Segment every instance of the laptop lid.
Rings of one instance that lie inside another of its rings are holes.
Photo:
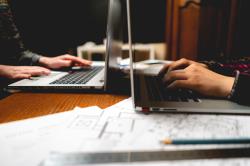
[[[147,74],[152,74],[144,70],[142,66],[138,65],[137,61],[140,59],[136,55],[136,51],[134,51],[133,45],[132,34],[131,21],[130,0],[126,0],[127,6],[127,18],[129,47],[130,67],[131,94],[133,102],[133,106],[135,110],[145,112],[152,111],[161,112],[184,113],[202,113],[209,114],[213,113],[218,114],[250,114],[249,106],[240,105],[236,103],[232,102],[228,100],[218,99],[214,99],[206,98],[202,99],[202,102],[185,102],[187,103],[181,102],[153,102],[149,100],[144,101],[142,105],[141,101],[145,98],[140,92],[141,87],[147,85],[139,83],[141,82],[140,76]]]
[[[129,52],[130,66],[130,74],[131,90],[131,95],[134,109],[136,108],[135,103],[135,89],[134,84],[135,86],[134,73],[134,59],[133,54],[132,37],[131,20],[130,4],[130,0],[126,0],[127,14],[127,19],[128,35]]]
[[[119,68],[119,63],[122,57],[122,53],[123,35],[122,36],[123,30],[124,4],[123,0],[109,0],[108,6],[107,27],[106,36],[107,34],[106,49],[106,53],[104,69],[104,90],[106,91],[110,89],[117,83],[116,78],[118,79],[117,72]],[[30,89],[29,82],[27,84],[27,80],[24,84],[18,80],[17,84],[15,83],[8,86],[12,88],[18,87],[17,88],[23,87],[20,89],[25,89],[26,87]],[[47,86],[47,82],[44,86],[49,87],[47,88],[53,87],[53,85]],[[31,84],[33,89],[34,88],[38,87],[41,85],[36,86]],[[77,85],[75,86],[83,86],[81,85],[75,84]],[[71,89],[72,86],[68,87]],[[60,90],[62,89],[61,87]]]
[[[106,55],[106,65],[105,80],[107,80],[105,84],[105,90],[109,91],[113,91],[115,87],[121,83],[121,77],[124,76],[124,72],[122,72],[121,68],[120,63],[122,59],[122,55],[123,35],[124,30],[123,32],[124,19],[126,11],[125,12],[126,6],[126,4],[124,0],[109,0],[108,15],[107,24],[107,28]]]

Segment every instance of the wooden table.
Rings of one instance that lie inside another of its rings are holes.
[[[62,93],[16,93],[0,101],[0,123],[10,122],[13,121],[25,119],[50,114],[72,110],[75,106],[84,107],[93,106],[97,105],[101,108],[106,108],[128,97],[129,96],[121,95],[99,94],[84,94]]]

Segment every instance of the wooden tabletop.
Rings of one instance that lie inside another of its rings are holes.
[[[44,115],[72,110],[75,106],[83,107],[94,106],[98,106],[101,108],[106,108],[124,99],[128,98],[128,96],[122,95],[98,94],[88,94],[54,93],[16,93],[0,101],[0,123],[10,122]]]

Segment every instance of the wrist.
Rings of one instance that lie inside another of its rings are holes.
[[[232,91],[234,85],[235,79],[234,77],[225,77],[225,80],[223,84],[224,84],[223,93],[224,94],[221,96],[226,97],[228,98],[230,95]]]
[[[4,65],[0,65],[0,74],[1,76],[4,69]]]
[[[227,97],[229,98],[227,99],[232,99],[234,95],[237,83],[238,83],[240,72],[239,71],[235,71],[235,76],[233,86],[230,93]]]
[[[39,62],[39,64],[45,67],[49,67],[50,58],[48,57],[41,56],[38,62]]]
[[[6,76],[6,72],[10,70],[9,66],[10,67],[11,66],[4,65],[0,65],[0,77],[3,77],[1,76],[5,77]]]

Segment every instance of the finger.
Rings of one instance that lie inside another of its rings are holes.
[[[181,59],[169,65],[168,71],[170,71],[180,69],[186,68],[188,66],[193,62],[189,60],[188,60],[184,58],[182,59]]]
[[[51,73],[43,70],[35,69],[33,70],[28,70],[24,71],[21,73],[19,74],[28,74],[32,76],[37,76],[48,75]]]
[[[29,74],[18,74],[14,76],[13,79],[28,79],[32,76]]]
[[[69,55],[65,55],[64,57],[66,60],[70,60],[74,63],[78,63],[80,65],[86,66],[87,65],[88,66],[92,64],[92,62],[87,60],[83,59],[82,58]]]
[[[166,75],[165,76],[163,79],[163,83],[165,84],[176,80],[184,80],[188,79],[187,73],[183,70],[179,70],[177,71],[172,71],[170,72]]]
[[[83,65],[76,63],[75,62],[74,66],[81,67]]]
[[[177,80],[173,82],[166,88],[169,89],[176,89],[180,88],[191,89],[191,85],[188,80]]]
[[[21,74],[27,74],[33,76],[39,76],[46,75],[42,72],[44,71],[38,71],[40,70],[36,71],[38,70],[35,70],[31,71],[26,71]]]
[[[37,72],[38,71],[41,71],[44,75],[48,75],[52,72],[48,69],[43,67],[36,67]]]
[[[78,65],[85,66],[89,66],[93,63],[92,62],[78,57],[76,57],[76,60],[75,58],[74,63],[77,63]]]
[[[18,67],[18,69],[23,71],[32,70],[43,70],[49,72],[50,70],[46,68],[38,66],[22,66]]]
[[[167,64],[165,65],[164,65],[162,69],[160,71],[158,75],[158,76],[162,78],[166,73],[167,72],[170,65],[171,64]]]
[[[51,71],[48,69],[41,67],[32,67],[28,68],[24,70],[20,71],[25,74],[38,75],[49,75]]]
[[[46,75],[48,75],[52,72],[49,70],[43,70],[43,74]]]
[[[89,65],[88,65],[81,63],[75,63],[72,65],[82,67],[90,67],[92,63]]]
[[[37,66],[18,66],[14,68],[16,69],[14,70],[19,71],[25,71],[33,69],[33,70],[37,68]]]

